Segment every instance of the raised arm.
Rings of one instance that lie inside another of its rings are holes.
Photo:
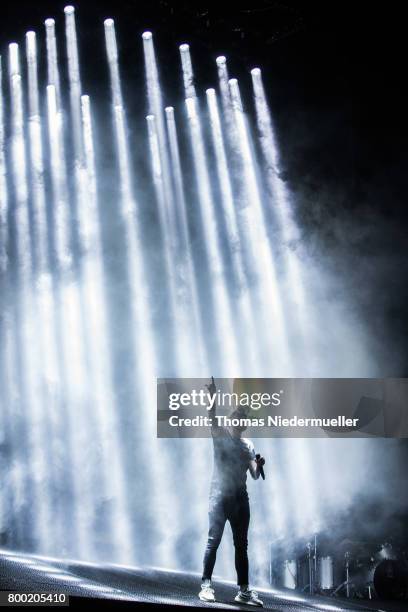
[[[213,375],[211,378],[211,382],[208,386],[207,384],[206,387],[212,399],[216,392],[216,387]],[[216,403],[215,400],[208,412],[208,416],[213,419],[213,423],[214,422],[214,418],[216,415]]]
[[[216,417],[216,402],[214,401],[211,405],[210,411],[209,409],[208,414],[212,421],[211,430],[212,436],[219,436],[222,432],[222,428],[218,425]],[[214,377],[211,377],[211,383],[205,386],[208,390],[211,397],[212,398],[216,395],[216,387]]]

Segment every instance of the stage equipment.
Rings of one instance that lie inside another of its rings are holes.
[[[328,591],[334,588],[334,562],[332,556],[326,556],[324,557],[320,557],[318,561],[318,579],[319,589],[322,591]]]
[[[398,600],[406,598],[408,594],[408,565],[406,561],[398,557],[391,545],[381,545],[380,552],[372,556],[353,557],[349,552],[345,552],[345,581],[338,586],[333,593],[333,597],[344,589],[347,597],[368,598],[368,599],[377,598],[383,600]],[[390,554],[394,558],[379,558],[380,554]]]
[[[316,591],[317,565],[317,536],[315,535],[312,542],[307,542],[307,555],[308,573],[309,581],[307,585],[303,589],[304,591],[308,589],[311,595]]]
[[[386,560],[396,560],[398,557],[397,551],[391,543],[386,542],[382,544],[381,543],[380,549],[375,553],[374,558],[379,561]]]
[[[394,559],[384,559],[374,566],[369,573],[369,580],[368,584],[374,586],[375,593],[379,599],[394,600],[405,599],[408,594],[408,567],[405,561]]]

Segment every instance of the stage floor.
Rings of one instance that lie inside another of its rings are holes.
[[[65,593],[75,598],[98,598],[101,605],[109,600],[117,603],[150,604],[154,607],[171,606],[185,606],[199,608],[211,608],[234,610],[255,608],[234,603],[236,585],[220,580],[214,580],[217,602],[212,604],[205,604],[197,598],[201,577],[197,574],[164,570],[155,568],[141,568],[112,565],[101,565],[29,555],[0,549],[0,590],[11,590],[22,592]],[[408,609],[408,602],[393,602],[389,603],[377,600],[368,601],[354,600],[349,601],[342,599],[317,596],[313,597],[289,591],[264,589],[257,589],[264,602],[265,609],[277,612],[297,612],[307,610],[317,610],[330,612],[355,611],[369,611],[398,612]]]

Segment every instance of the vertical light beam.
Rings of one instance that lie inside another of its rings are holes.
[[[152,32],[144,32],[142,36],[145,62],[145,68],[149,110],[149,114],[153,115],[156,126],[160,159],[164,189],[164,196],[168,200],[167,205],[169,210],[170,234],[176,231],[174,208],[174,199],[169,167],[167,139],[166,135],[163,108],[162,93],[154,47]]]
[[[245,272],[234,200],[228,167],[215,89],[207,89],[206,92],[212,141],[215,154],[216,168],[221,194],[222,213],[224,218],[227,235],[227,245],[231,257],[232,269],[235,290],[234,295],[234,300],[237,304],[235,325],[241,330],[243,325],[247,331],[242,341],[242,358],[244,362],[245,371],[247,376],[259,376],[259,361],[256,347],[258,343],[254,323],[256,315],[251,306],[248,282]]]
[[[145,474],[152,486],[152,505],[162,506],[162,500],[167,499],[166,507],[157,512],[157,532],[160,536],[157,546],[157,555],[163,565],[170,567],[174,560],[174,552],[169,544],[173,537],[167,526],[175,520],[170,511],[174,505],[174,494],[167,485],[162,473],[166,467],[156,435],[156,422],[155,403],[156,399],[155,379],[157,375],[157,369],[154,332],[152,326],[150,306],[143,253],[141,229],[139,223],[137,206],[132,185],[125,116],[118,64],[118,55],[114,24],[112,18],[104,21],[106,47],[110,72],[112,93],[114,126],[120,178],[120,212],[124,223],[128,267],[130,283],[134,354],[139,367],[135,386],[138,391],[146,435],[146,447],[140,450],[143,457],[155,456],[157,460],[146,462]]]
[[[197,110],[197,99],[192,97],[186,99],[187,114],[189,123],[191,144],[200,205],[201,224],[208,267],[210,273],[211,285],[209,293],[213,303],[216,314],[214,322],[215,335],[218,347],[218,353],[220,357],[219,366],[224,377],[237,377],[242,370],[237,348],[235,332],[232,321],[231,305],[228,293],[225,271],[222,260],[222,246],[220,242],[219,229],[217,225],[217,212],[214,206],[214,201],[211,190],[204,144],[199,116]]]
[[[80,201],[80,224],[82,228],[82,243],[85,250],[81,263],[82,281],[86,327],[87,352],[90,356],[91,376],[93,390],[95,437],[102,447],[100,473],[104,497],[112,500],[113,506],[109,523],[112,535],[113,548],[119,558],[125,562],[131,561],[133,557],[133,549],[126,489],[121,454],[117,417],[114,410],[115,405],[107,335],[107,315],[105,305],[101,236],[98,209],[95,162],[90,101],[89,96],[83,95],[81,101],[85,169],[87,188],[84,192],[86,198]]]
[[[7,268],[8,260],[7,246],[8,240],[8,203],[7,180],[6,168],[5,147],[6,142],[5,137],[4,105],[3,100],[3,82],[2,59],[0,55],[0,191],[1,195],[0,202],[0,273],[5,272]]]
[[[182,67],[183,79],[186,98],[196,98],[196,92],[194,82],[194,76],[191,59],[190,53],[190,49],[188,44],[182,44],[179,48],[180,52]]]
[[[49,18],[44,21],[46,32],[47,65],[48,75],[48,84],[55,87],[58,110],[61,106],[60,76],[59,71],[57,47],[55,29],[55,19]]]
[[[71,114],[75,157],[77,161],[82,161],[82,143],[80,99],[81,93],[81,86],[77,39],[75,19],[75,10],[73,6],[67,6],[64,8],[65,18],[65,26],[68,62],[68,69],[70,89],[70,96]]]
[[[253,68],[251,72],[259,138],[265,162],[264,171],[273,206],[273,211],[277,219],[283,243],[282,247],[284,258],[289,298],[293,300],[296,311],[293,318],[298,320],[299,333],[310,338],[313,327],[311,316],[310,306],[307,302],[305,294],[304,281],[299,258],[306,259],[305,254],[297,253],[301,248],[299,231],[294,216],[293,207],[285,185],[279,175],[279,155],[271,117],[263,85],[261,72],[260,68]]]
[[[197,369],[194,376],[204,376],[208,373],[209,369],[203,332],[203,328],[199,306],[197,282],[197,275],[195,270],[192,250],[187,207],[184,188],[174,109],[173,107],[166,107],[165,112],[169,141],[171,165],[177,205],[179,233],[181,260],[181,275],[184,280],[184,284],[187,296],[182,299],[191,305],[191,327],[197,354],[196,365]]]
[[[54,402],[60,377],[56,347],[55,324],[55,306],[49,256],[49,240],[47,222],[42,136],[42,126],[40,112],[38,84],[36,35],[31,31],[26,33],[26,50],[28,85],[28,129],[31,195],[32,199],[32,239],[34,244],[35,264],[34,302],[41,332],[38,338],[38,349],[42,356],[41,378],[42,384],[40,401],[43,407],[43,415],[42,430],[39,432],[45,460],[49,466],[52,454],[51,447],[56,450],[55,439],[56,431],[55,424],[57,407]],[[42,494],[46,500],[47,517],[46,521],[50,525],[52,501],[51,490],[58,486],[58,477],[55,469],[45,470],[43,490]],[[52,538],[48,538],[48,551],[51,544]]]
[[[226,57],[224,56],[218,56],[216,59],[217,70],[218,74],[218,80],[221,97],[222,110],[225,123],[227,138],[231,139],[235,133],[233,129],[234,120],[232,104],[229,85],[229,76]],[[229,142],[232,146],[235,143]]]
[[[60,359],[62,378],[61,383],[62,391],[66,399],[66,418],[68,430],[65,434],[65,445],[70,455],[70,464],[68,472],[72,475],[73,487],[73,520],[75,532],[75,540],[82,558],[89,558],[92,554],[92,534],[89,528],[87,516],[92,514],[93,499],[91,493],[91,484],[87,482],[87,473],[83,469],[83,451],[86,446],[86,425],[87,415],[82,408],[88,392],[87,387],[88,381],[82,340],[83,336],[79,291],[72,265],[71,237],[68,193],[66,179],[66,163],[62,135],[62,125],[61,114],[58,110],[55,85],[47,85],[47,96],[48,137],[53,195],[53,227],[56,257],[56,278],[57,286],[56,299],[58,342],[61,349]],[[55,429],[60,430],[63,421],[61,416],[55,424]],[[63,520],[63,507],[59,513],[58,520]]]
[[[274,257],[263,213],[262,202],[256,174],[255,161],[252,152],[249,132],[243,110],[238,81],[231,78],[229,82],[234,115],[234,128],[236,132],[236,140],[239,144],[239,151],[242,161],[247,205],[240,209],[241,223],[248,239],[244,242],[247,246],[246,255],[255,274],[259,284],[254,290],[259,301],[260,311],[260,335],[267,341],[264,345],[264,351],[269,363],[272,350],[274,355],[272,370],[264,375],[279,375],[290,376],[292,366],[289,354],[287,332],[284,319]]]
[[[11,151],[14,198],[15,240],[16,246],[18,295],[17,318],[19,325],[19,355],[21,367],[21,377],[23,387],[20,391],[20,403],[26,413],[27,447],[22,454],[27,462],[26,467],[33,497],[32,502],[35,509],[33,513],[33,529],[39,545],[45,549],[48,544],[49,532],[47,528],[47,510],[48,500],[42,488],[47,475],[47,467],[43,449],[44,415],[40,396],[38,346],[35,305],[33,298],[33,268],[29,210],[29,198],[24,130],[24,111],[22,81],[20,73],[19,48],[17,44],[13,43],[9,45],[9,68],[12,123]]]

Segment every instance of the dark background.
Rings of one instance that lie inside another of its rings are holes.
[[[295,195],[301,227],[311,249],[327,259],[328,269],[340,278],[378,341],[384,375],[406,376],[408,329],[406,275],[407,266],[406,249],[407,212],[405,199],[406,167],[404,130],[406,107],[402,94],[406,74],[404,21],[399,3],[375,6],[368,2],[299,3],[253,0],[234,2],[170,2],[154,0],[112,1],[76,0],[77,25],[80,48],[84,91],[103,103],[101,93],[109,87],[104,47],[103,18],[111,17],[115,19],[129,115],[134,115],[136,128],[143,125],[146,108],[141,35],[146,28],[153,32],[168,104],[180,105],[182,98],[182,84],[179,72],[178,44],[190,42],[199,93],[216,84],[215,56],[227,55],[231,75],[240,78],[248,92],[250,81],[248,70],[257,65],[261,66],[278,133],[284,176]],[[33,28],[38,34],[41,51],[45,48],[43,21],[48,17],[56,18],[61,57],[63,57],[64,2],[39,1],[35,3],[29,1],[7,2],[2,15],[0,51],[6,57],[8,43],[14,41],[23,44],[25,31]]]

